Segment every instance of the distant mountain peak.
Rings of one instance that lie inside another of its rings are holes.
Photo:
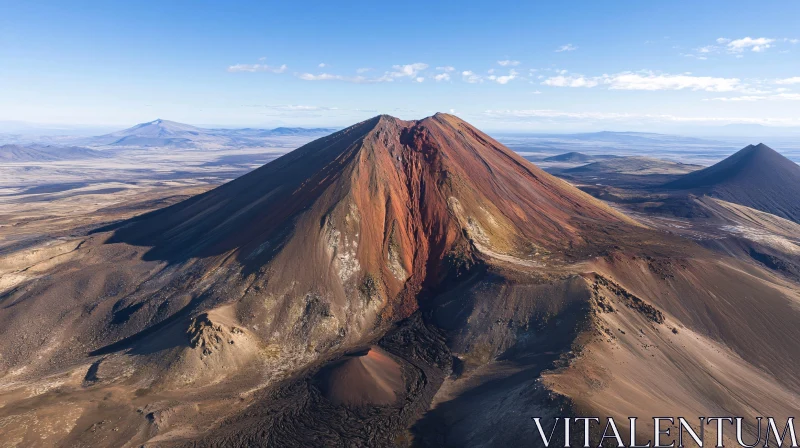
[[[771,153],[779,154],[779,153],[770,147],[763,143],[760,143],[756,145],[749,145],[748,148],[752,148],[754,150],[761,151],[765,151]]]
[[[668,189],[691,190],[712,195],[719,198],[780,216],[800,223],[800,166],[763,143],[755,145],[749,145],[725,159],[710,167],[691,173],[663,186]]]
[[[764,143],[759,143],[757,144],[751,144],[747,146],[740,150],[740,152],[755,151],[753,150],[764,151],[766,150],[771,151],[775,151]]]
[[[210,136],[209,131],[190,125],[158,118],[154,120],[138,124],[129,128],[94,138],[96,144],[118,146],[156,147],[171,146],[179,146],[184,147],[193,145],[198,138],[209,140]]]
[[[753,145],[751,144],[719,163],[720,166],[729,167],[740,165],[738,169],[751,169],[754,167],[762,167],[765,169],[775,169],[780,170],[786,166],[796,166],[796,164],[785,157],[778,152],[763,143]]]
[[[144,129],[153,128],[157,128],[175,130],[191,130],[196,131],[200,128],[187,124],[158,118],[148,122],[141,123],[129,128],[113,133],[114,134],[123,134],[130,133]]]

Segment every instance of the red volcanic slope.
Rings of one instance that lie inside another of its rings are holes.
[[[254,270],[270,265],[272,284],[308,285],[319,294],[330,292],[346,301],[339,282],[377,280],[378,289],[386,298],[401,295],[402,316],[416,308],[414,297],[426,278],[438,279],[442,259],[476,241],[501,253],[528,257],[541,248],[553,251],[586,243],[579,227],[596,224],[600,226],[624,225],[626,218],[565,182],[547,174],[485,134],[452,115],[438,114],[419,121],[405,121],[381,115],[310,143],[242,177],[198,197],[148,215],[118,231],[112,240],[154,246],[148,257],[174,260],[223,254]],[[331,257],[338,260],[340,280],[330,274]]]

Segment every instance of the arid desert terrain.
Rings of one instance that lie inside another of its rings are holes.
[[[508,446],[539,437],[531,417],[581,416],[642,417],[642,434],[652,434],[652,416],[772,416],[784,418],[800,412],[800,385],[794,361],[800,353],[800,167],[779,148],[756,142],[737,143],[646,134],[493,138],[453,115],[440,113],[414,122],[381,115],[343,129],[210,130],[159,120],[103,136],[53,142],[15,141],[0,148],[0,447],[55,446]],[[696,157],[675,159],[685,144]]]

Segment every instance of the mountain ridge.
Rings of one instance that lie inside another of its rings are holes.
[[[78,160],[102,158],[107,158],[109,155],[97,150],[75,146],[42,145],[38,144],[20,145],[22,144],[7,144],[0,146],[0,160],[8,162],[42,162],[72,160]]]

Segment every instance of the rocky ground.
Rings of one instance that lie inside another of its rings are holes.
[[[659,204],[605,203],[544,172],[455,116],[439,114],[417,122],[379,116],[317,141],[221,187],[185,181],[98,192],[79,187],[49,192],[12,191],[0,230],[0,432],[4,446],[503,446],[537,436],[532,416],[604,415],[623,423],[632,414],[646,420],[656,415],[793,415],[800,389],[791,361],[799,348],[796,224],[734,204],[696,196],[669,210],[690,210],[690,217],[654,210]]]

